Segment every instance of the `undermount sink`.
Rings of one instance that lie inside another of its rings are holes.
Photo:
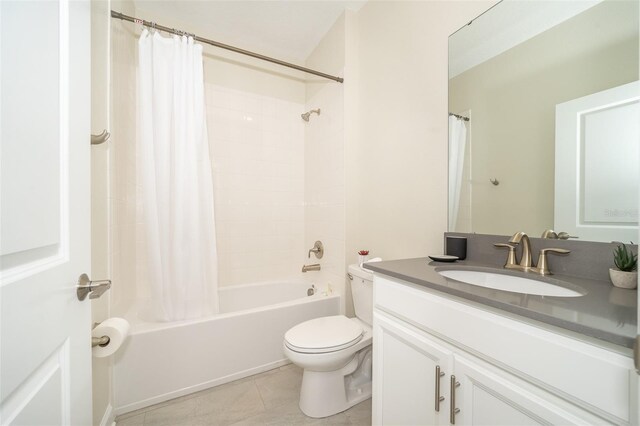
[[[442,270],[437,273],[447,278],[477,286],[525,294],[546,296],[563,297],[579,297],[584,294],[564,287],[528,278],[481,271],[465,270]]]

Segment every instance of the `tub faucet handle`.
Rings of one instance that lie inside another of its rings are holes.
[[[311,252],[315,254],[316,258],[320,259],[322,258],[324,253],[324,249],[323,245],[321,241],[316,241],[313,248],[308,251],[308,258],[312,257],[311,256]]]

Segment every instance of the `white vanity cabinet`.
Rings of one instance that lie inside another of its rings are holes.
[[[451,372],[452,352],[419,331],[414,330],[378,313],[374,313],[374,360],[376,381],[373,395],[374,415],[374,424],[397,425],[433,425],[446,423],[446,416],[448,409],[448,398],[444,396],[447,374]]]
[[[638,424],[635,415],[638,396],[635,391],[637,378],[630,358],[622,354],[478,308],[422,289],[414,285],[376,276],[374,283],[374,328],[373,425],[447,425],[612,424]],[[443,374],[438,378],[437,369]]]

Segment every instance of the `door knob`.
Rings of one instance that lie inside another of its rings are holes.
[[[94,299],[98,298],[111,287],[111,280],[103,280],[91,281],[86,273],[84,273],[79,276],[77,287],[77,294],[78,300],[82,301],[86,299],[87,295],[88,295],[90,299]]]

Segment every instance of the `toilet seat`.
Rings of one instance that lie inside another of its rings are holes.
[[[338,351],[354,345],[363,339],[364,329],[356,322],[343,315],[337,315],[313,319],[299,324],[287,331],[285,335],[285,345],[293,351],[302,353],[317,354]]]

